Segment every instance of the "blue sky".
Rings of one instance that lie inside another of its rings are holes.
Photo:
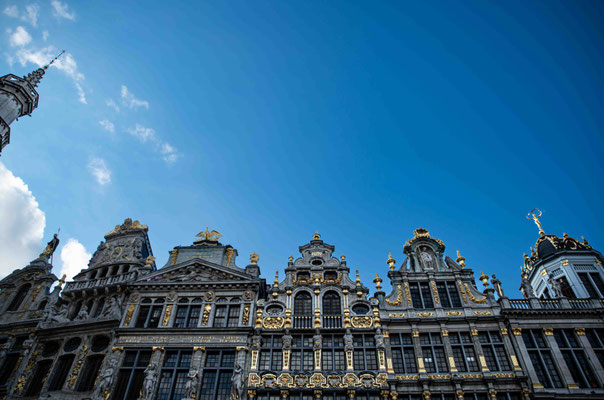
[[[524,216],[535,206],[545,211],[542,221],[547,233],[585,236],[596,249],[604,246],[602,195],[603,105],[602,4],[598,2],[440,1],[416,2],[293,1],[117,2],[69,2],[55,1],[0,1],[2,70],[24,75],[65,47],[68,53],[57,66],[49,69],[39,89],[40,108],[13,124],[11,143],[1,155],[5,173],[20,188],[25,206],[14,201],[12,228],[3,232],[5,238],[31,226],[28,245],[0,244],[0,251],[31,260],[60,226],[63,246],[70,242],[72,252],[56,257],[55,268],[77,271],[85,266],[84,254],[93,252],[105,233],[129,216],[147,225],[157,264],[164,265],[173,246],[190,244],[205,226],[218,230],[239,252],[238,266],[246,266],[249,253],[258,252],[263,275],[271,282],[275,269],[284,269],[288,258],[318,230],[370,287],[376,272],[385,277],[387,252],[403,262],[402,246],[416,228],[423,227],[445,242],[450,257],[459,249],[475,271],[498,275],[508,295],[517,296],[522,255],[538,239],[537,227]],[[2,275],[20,266],[5,257]],[[24,222],[17,219],[25,208]]]

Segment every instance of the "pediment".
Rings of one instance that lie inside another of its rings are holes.
[[[255,279],[241,271],[236,270],[231,267],[225,267],[218,265],[199,259],[193,259],[184,263],[164,268],[140,279],[136,282],[163,283],[208,283],[212,282],[245,281],[253,281]]]

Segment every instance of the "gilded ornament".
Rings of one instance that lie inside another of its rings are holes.
[[[478,334],[478,330],[476,329],[472,329],[471,331],[471,335],[473,336],[477,336]]]
[[[545,336],[552,336],[554,335],[553,330],[553,328],[543,328],[543,329]]]
[[[529,212],[526,217],[529,220],[533,220],[538,227],[540,236],[544,236],[545,234],[542,225],[539,220],[539,219],[542,215],[542,211],[536,208],[535,208]]]
[[[501,334],[503,335],[507,335],[508,334],[508,330],[506,328],[502,328],[501,330]]]
[[[446,314],[448,316],[461,316],[463,313],[460,311],[447,311]]]
[[[145,267],[153,267],[156,258],[154,256],[150,255],[146,258],[145,263]]]
[[[482,379],[483,377],[483,375],[481,374],[460,374],[458,375],[462,378],[469,379]]]
[[[487,310],[481,310],[477,311],[474,311],[474,314],[480,316],[488,316],[492,314],[491,311]]]
[[[518,336],[522,335],[522,328],[518,327],[511,327],[513,335]]]
[[[397,375],[396,378],[398,380],[404,381],[413,380],[417,380],[419,379],[419,375]]]
[[[371,328],[372,324],[373,326],[373,321],[372,317],[368,316],[353,316],[351,319],[351,323],[352,327],[359,329],[366,329]]]
[[[283,317],[264,317],[262,321],[262,326],[266,329],[280,329],[284,326],[284,322],[285,322]]]
[[[250,311],[250,304],[245,304],[243,311],[242,319],[242,323],[243,325],[247,325],[249,321]]]
[[[170,253],[170,257],[171,265],[175,265],[176,261],[178,256],[179,250],[178,248],[174,248],[173,250],[168,253]]]
[[[215,294],[213,290],[209,291],[204,295],[204,300],[207,302],[213,302],[215,298]]]
[[[575,328],[575,331],[578,336],[585,336],[585,328]]]
[[[86,355],[88,351],[88,346],[84,345],[78,356],[78,359],[72,371],[72,373],[68,380],[68,387],[71,389],[74,385],[76,381],[80,370],[83,364]]]
[[[168,304],[166,307],[166,308],[162,322],[162,326],[167,326],[169,322],[173,306],[172,304]]]
[[[464,285],[468,298],[473,302],[479,304],[485,303],[487,299],[485,297],[481,299],[478,298],[474,296],[470,289],[467,282]]]
[[[489,284],[488,280],[489,276],[483,273],[485,272],[481,271],[481,274],[479,278],[483,284],[484,287],[487,288],[488,288]]]
[[[420,317],[433,317],[435,315],[434,312],[419,312],[416,314]]]
[[[386,262],[389,266],[389,269],[394,272],[396,260],[392,257],[391,253],[389,251],[388,256],[388,258]]]
[[[146,231],[148,229],[147,225],[142,225],[138,220],[132,221],[132,219],[131,218],[127,218],[122,225],[116,225],[114,229],[106,234],[105,236],[111,235],[113,234],[125,232],[129,230],[142,229]]]
[[[259,261],[259,255],[256,253],[254,252],[250,254],[250,263],[254,265]]]
[[[342,381],[341,387],[343,388],[352,387],[357,387],[359,384],[359,380],[357,376],[353,373],[348,372],[350,373],[347,373],[343,376]]]
[[[402,290],[402,286],[400,284],[398,285],[397,286],[397,297],[392,301],[388,299],[385,299],[386,303],[392,306],[398,306],[402,304],[403,294]]]
[[[313,238],[314,240],[318,240],[322,237],[321,236],[318,232],[319,231],[315,231],[315,233],[313,234]]]
[[[209,230],[207,226],[205,230],[197,234],[196,237],[199,237],[206,241],[217,241],[222,235],[218,232],[214,230],[210,231]]]
[[[492,373],[493,376],[497,378],[515,378],[516,375],[513,373]]]
[[[465,268],[465,257],[461,256],[461,254],[459,250],[457,250],[457,257],[456,262],[462,267],[460,268]]]
[[[449,335],[449,331],[447,330],[442,330],[441,333],[443,337],[448,337]]]
[[[227,247],[225,251],[227,264],[226,263],[226,267],[229,267],[234,254],[234,249],[231,247]]]
[[[405,318],[406,314],[404,313],[390,313],[388,314],[389,318]]]
[[[407,281],[405,281],[404,284],[405,289],[405,293],[407,300],[407,305],[410,307],[412,307],[412,302],[410,292],[409,285]]]
[[[463,302],[466,303],[468,302],[466,292],[464,287],[461,281],[458,281],[457,280],[460,291],[460,292],[462,296]]]
[[[134,312],[136,307],[136,305],[134,304],[130,304],[128,307],[124,323],[124,326],[129,326],[130,323]]]
[[[204,307],[204,309],[202,317],[202,325],[206,327],[209,321],[209,318],[212,306],[210,304],[206,304]]]
[[[435,380],[446,380],[451,379],[451,375],[447,374],[436,374],[432,375],[429,375],[429,378]]]
[[[420,332],[416,330],[412,331],[413,338],[414,337],[418,337],[420,336]]]
[[[288,373],[281,373],[277,379],[277,384],[281,387],[291,387],[289,388],[295,387],[292,376]]]
[[[323,374],[316,372],[310,376],[308,387],[317,388],[321,387],[322,388],[326,388],[328,387],[326,378]]]
[[[432,286],[432,293],[433,291],[434,301],[437,303],[435,304],[440,304],[440,300],[437,289],[436,284],[434,281],[431,282]]]

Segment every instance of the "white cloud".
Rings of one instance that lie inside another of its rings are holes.
[[[36,27],[38,19],[39,7],[37,4],[33,4],[26,6],[26,12],[22,15],[21,16],[21,20],[28,22],[33,26]]]
[[[49,32],[45,30],[44,32],[43,30],[42,37],[45,42],[46,40],[47,42],[47,40],[49,36]]]
[[[151,143],[155,151],[159,153],[164,161],[168,164],[172,164],[178,160],[181,156],[178,152],[176,148],[168,143],[162,141],[156,134],[155,130],[151,128],[145,127],[137,123],[134,128],[130,128],[126,130],[128,133],[137,138],[144,143],[148,142]]]
[[[88,164],[88,168],[90,172],[96,180],[99,185],[103,186],[107,184],[111,183],[111,172],[107,166],[104,160],[100,158],[95,157],[90,160]]]
[[[18,18],[19,15],[17,6],[15,5],[11,5],[13,6],[6,6],[4,10],[3,9],[3,14],[13,18]]]
[[[78,97],[80,102],[87,104],[85,93],[82,87],[81,82],[85,79],[84,75],[78,69],[77,63],[71,53],[66,53],[55,61],[51,67],[54,67],[62,71],[72,79],[78,93]],[[54,47],[50,46],[34,51],[30,49],[21,48],[17,51],[16,56],[20,64],[24,66],[29,62],[40,67],[47,64],[50,60],[54,58],[58,52]]]
[[[113,99],[109,99],[108,101],[107,99],[106,105],[114,110],[114,111],[119,112],[120,110],[119,106],[117,105]]]
[[[54,0],[50,2],[53,7],[53,15],[60,18],[64,18],[70,20],[75,20],[75,12],[69,12],[69,9],[68,5],[57,0]]]
[[[143,142],[145,142],[150,139],[154,141],[155,141],[156,138],[154,129],[144,127],[139,124],[136,124],[135,128],[128,128],[127,132],[141,140]]]
[[[15,177],[0,161],[0,276],[9,275],[13,270],[24,267],[41,253],[45,246],[41,243],[46,222],[44,212],[40,210],[38,203],[26,184],[20,178]]]
[[[86,249],[79,241],[70,237],[62,247],[60,254],[60,259],[62,264],[59,276],[67,275],[67,281],[71,280],[74,276],[87,266],[88,262],[91,258],[91,254]]]
[[[30,23],[31,25],[35,27],[37,26],[39,11],[39,6],[36,4],[31,4],[25,7],[25,12],[20,15],[17,5],[7,6],[3,9],[3,14],[13,18],[19,18],[23,21]]]
[[[162,158],[166,163],[171,164],[172,164],[177,161],[177,160],[180,156],[177,151],[174,147],[167,143],[163,143],[160,148],[160,153],[162,154]]]
[[[14,47],[17,46],[22,47],[30,43],[32,39],[31,35],[22,26],[18,26],[14,32],[10,33],[9,41],[10,45]]]
[[[149,108],[149,103],[146,101],[138,99],[131,93],[125,85],[122,85],[121,90],[121,94],[122,104],[132,109],[140,107]]]
[[[99,123],[103,129],[104,129],[110,132],[115,132],[115,128],[114,124],[110,121],[105,119],[106,120],[103,120],[99,121]]]

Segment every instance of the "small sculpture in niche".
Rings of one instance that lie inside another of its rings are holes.
[[[434,270],[436,266],[436,260],[433,250],[428,247],[424,246],[420,248],[420,259],[424,270]]]

